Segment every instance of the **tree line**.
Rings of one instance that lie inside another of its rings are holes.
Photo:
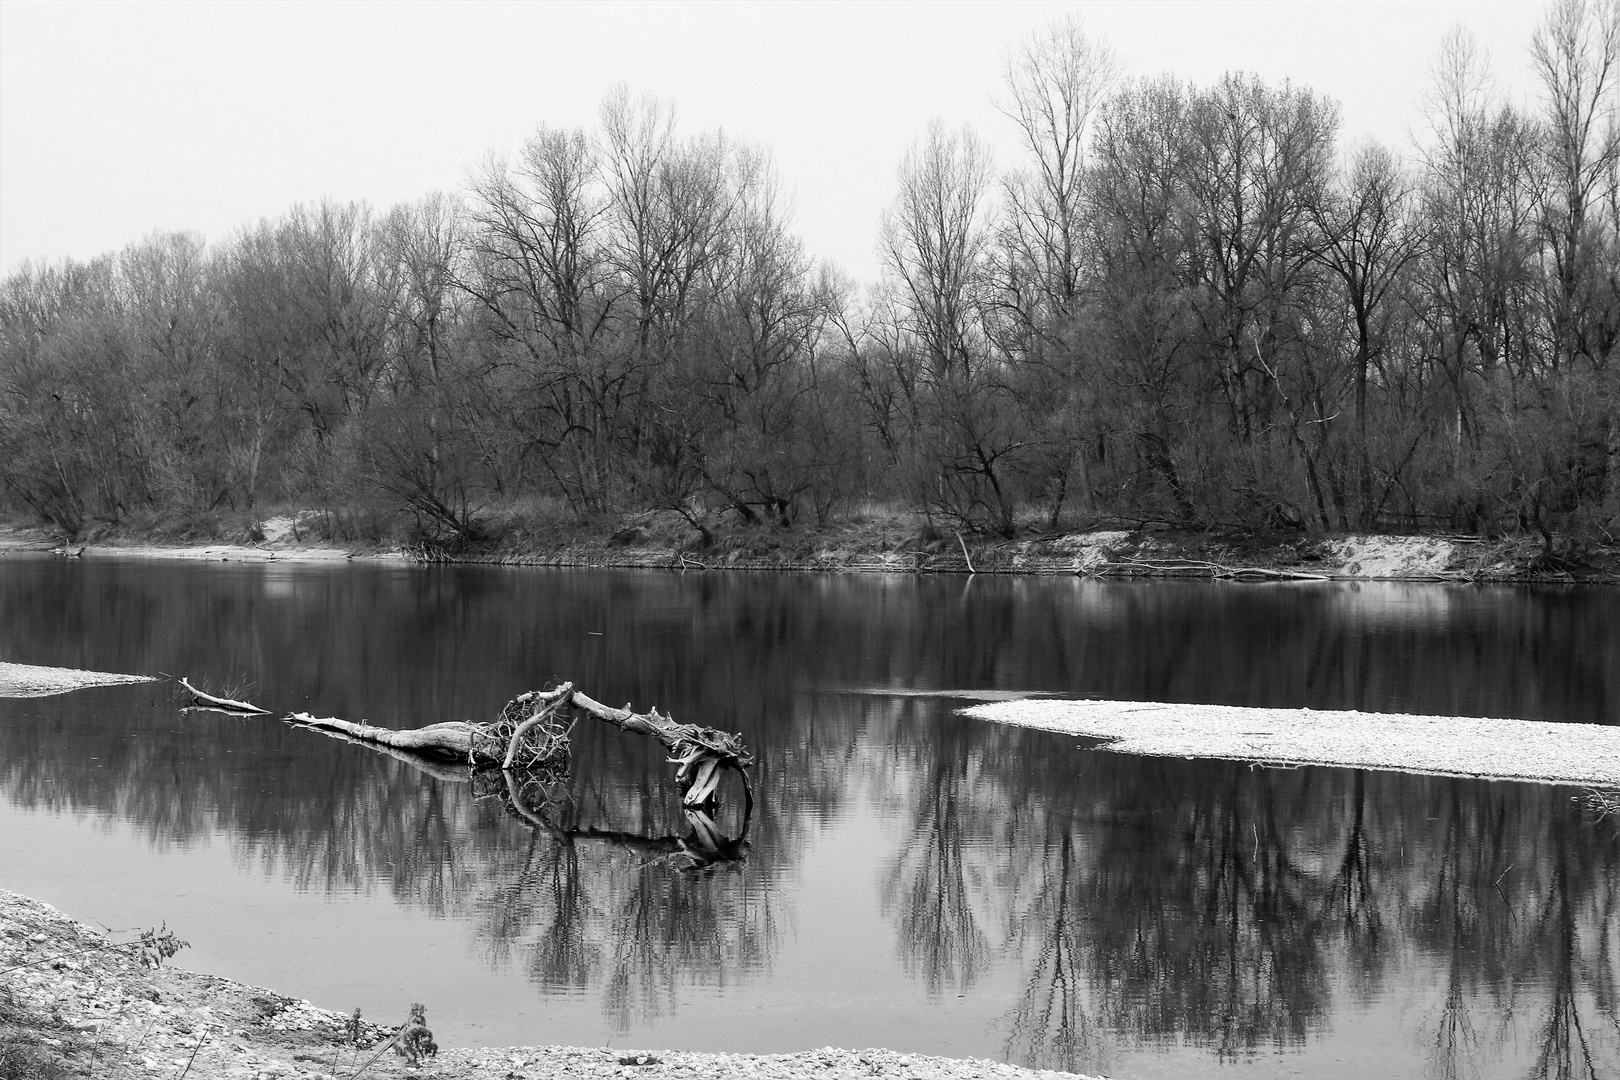
[[[378,211],[362,203],[303,204],[218,242],[170,232],[88,261],[25,265],[0,283],[0,501],[77,535],[103,521],[291,505],[401,515],[422,539],[457,548],[490,540],[504,513],[598,520],[649,509],[678,512],[705,543],[722,524],[793,528],[875,502],[906,508],[948,527],[1002,534],[1104,521],[1321,530],[1439,528],[1608,537],[1620,516],[1620,90],[1620,0],[1555,0],[1529,43],[1541,101],[1531,110],[1502,101],[1472,40],[1459,28],[1440,44],[1414,153],[1341,140],[1337,104],[1304,87],[1233,73],[1208,86],[1121,75],[1111,51],[1071,18],[1029,37],[1009,56],[998,103],[1021,137],[1020,159],[999,172],[976,134],[936,122],[904,158],[877,243],[884,274],[866,288],[812,257],[794,233],[768,152],[714,132],[684,133],[667,103],[615,89],[591,130],[541,126],[519,151],[477,166],[464,190]]]

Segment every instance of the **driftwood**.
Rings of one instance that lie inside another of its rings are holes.
[[[529,691],[511,700],[493,723],[450,721],[404,731],[302,712],[285,717],[288,722],[396,751],[449,758],[479,768],[567,771],[571,723],[563,722],[577,712],[630,731],[658,739],[670,754],[685,808],[710,807],[717,799],[719,784],[725,770],[735,770],[742,780],[747,808],[752,809],[752,789],[745,769],[755,761],[738,735],[691,724],[679,724],[654,708],[644,714],[606,706],[565,682],[554,689]],[[268,715],[268,711],[250,703],[206,695],[182,678],[179,682],[205,707],[246,715]]]
[[[316,728],[321,734],[340,741],[364,746],[368,749],[391,757],[439,781],[451,783],[467,783],[473,779],[473,774],[463,763],[451,760],[439,753],[428,754],[395,748],[369,740],[360,739],[335,729]],[[298,724],[289,717],[288,722]]]
[[[181,686],[190,694],[193,705],[241,715],[269,715],[268,711],[250,703],[216,696],[200,691],[189,683],[183,676],[179,681]]]
[[[289,721],[305,726],[340,733],[358,740],[407,751],[452,756],[476,767],[566,767],[567,731],[560,719],[572,710],[629,731],[658,738],[671,755],[685,807],[707,806],[715,800],[724,770],[735,770],[743,780],[746,801],[752,806],[752,792],[745,769],[755,760],[737,735],[695,725],[681,724],[654,709],[644,714],[606,706],[566,683],[554,689],[531,691],[512,700],[495,723],[446,722],[416,729],[396,730],[334,718],[319,718],[305,712],[288,717]]]
[[[470,759],[474,725],[466,722],[447,722],[416,729],[398,730],[335,718],[318,718],[306,712],[291,714],[285,719],[295,724],[343,734],[357,741],[422,754],[436,754],[458,757],[465,760]]]
[[[683,807],[682,814],[688,830],[682,835],[661,836],[564,823],[569,816],[566,808],[572,800],[565,775],[542,770],[468,769],[463,763],[448,763],[443,756],[418,753],[355,737],[341,730],[322,728],[321,733],[344,742],[352,742],[390,756],[442,782],[470,784],[474,799],[496,799],[509,814],[565,845],[602,844],[636,852],[649,861],[667,862],[683,870],[708,872],[711,868],[739,865],[746,860],[750,846],[747,840],[753,807],[746,806],[736,836],[728,836],[707,809]]]

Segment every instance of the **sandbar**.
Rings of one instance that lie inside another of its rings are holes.
[[[1611,788],[1620,786],[1620,727],[1508,719],[1104,700],[1045,700],[986,703],[961,710],[967,715],[996,722],[1109,740],[1097,749],[1143,755],[1225,759],[1281,766],[1322,765]]]

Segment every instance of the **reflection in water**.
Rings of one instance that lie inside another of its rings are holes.
[[[904,713],[913,703],[893,703],[893,722],[874,721],[932,767],[912,772],[907,830],[885,875],[884,891],[909,968],[934,991],[964,985],[998,946],[1016,956],[1025,976],[1022,992],[998,1023],[1005,1057],[1031,1066],[1090,1072],[1115,1070],[1122,1051],[1192,1044],[1221,1060],[1254,1064],[1263,1054],[1300,1051],[1348,1009],[1394,1008],[1407,1034],[1427,1047],[1407,1075],[1601,1077],[1620,1065],[1616,948],[1620,943],[1620,850],[1613,829],[1580,814],[1564,789],[1327,769],[1286,770],[1088,754],[1045,768],[1043,755],[999,746],[1027,742],[1030,733],[992,730],[953,747],[947,718],[916,725]],[[1444,993],[1431,1012],[1400,1013],[1400,989],[1432,983]],[[1002,943],[985,941],[981,913],[1000,907],[1007,932]]]
[[[922,980],[930,996],[972,988],[991,960],[990,940],[982,929],[967,861],[974,860],[973,846],[989,822],[972,818],[976,811],[983,814],[989,805],[968,795],[977,778],[969,773],[975,763],[961,725],[951,725],[947,736],[937,742],[925,735],[910,745],[896,743],[896,773],[908,782],[895,793],[905,806],[909,829],[885,874],[881,895],[884,912],[897,920],[897,939],[906,971]],[[928,725],[917,725],[914,704],[905,702],[899,724],[917,730]]]
[[[178,712],[161,688],[118,688],[0,704],[0,791],[12,807],[131,821],[159,848],[227,839],[241,870],[332,897],[382,890],[399,905],[463,923],[493,968],[523,970],[544,1001],[585,1000],[613,1033],[647,1031],[661,1018],[730,1017],[740,1002],[835,1000],[843,972],[871,962],[840,930],[861,903],[887,928],[890,953],[929,1010],[976,1009],[957,1024],[971,1052],[1036,1066],[1129,1074],[1137,1055],[1175,1054],[1179,1073],[1277,1061],[1321,1075],[1375,1052],[1391,1076],[1603,1076],[1620,1063],[1620,839],[1557,788],[1327,769],[1282,770],[1079,751],[1072,739],[961,720],[937,699],[829,694],[836,687],[1019,689],[1237,703],[1390,708],[1573,720],[1608,719],[1620,676],[1614,608],[1607,593],[1397,587],[1267,588],[1044,581],[741,577],[383,569],[234,570],[18,560],[0,568],[0,657],[119,671],[186,670],[223,681],[249,672],[259,702],[404,726],[490,715],[514,689],[565,676],[710,726],[740,730],[757,752],[758,816],[748,820],[740,790],[715,817],[686,815],[661,748],[593,724],[575,729],[573,774],[563,780],[438,770],[272,723]],[[876,1036],[747,1025],[767,1050],[869,1039],[904,1044],[917,1013],[900,1012]],[[816,987],[779,969],[801,944],[827,957]],[[882,823],[882,850],[835,846],[841,831],[862,820]],[[799,898],[834,886],[852,907],[823,919]],[[832,869],[810,857],[821,846],[847,853]]]

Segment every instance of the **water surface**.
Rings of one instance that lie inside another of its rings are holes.
[[[515,692],[567,677],[595,696],[742,732],[759,755],[745,859],[696,870],[677,851],[687,830],[660,747],[594,723],[577,729],[575,767],[549,831],[511,814],[498,788],[274,722],[179,711],[165,686],[116,687],[0,704],[0,883],[118,928],[166,922],[193,945],[180,962],[386,1021],[421,999],[441,1043],[549,1043],[760,1051],[874,1045],[1132,1077],[1265,1076],[1603,1075],[1620,1069],[1620,839],[1558,788],[1322,768],[1254,769],[1234,763],[1138,758],[1081,748],[1073,738],[963,720],[950,699],[846,692],[1015,690],[1141,699],[1611,722],[1620,710],[1620,620],[1613,591],[1418,585],[1272,585],[890,576],[694,574],[374,566],[197,565],[12,557],[0,562],[0,660],[192,676],[268,706],[400,726],[493,715]],[[740,808],[730,799],[720,824],[735,833]]]

